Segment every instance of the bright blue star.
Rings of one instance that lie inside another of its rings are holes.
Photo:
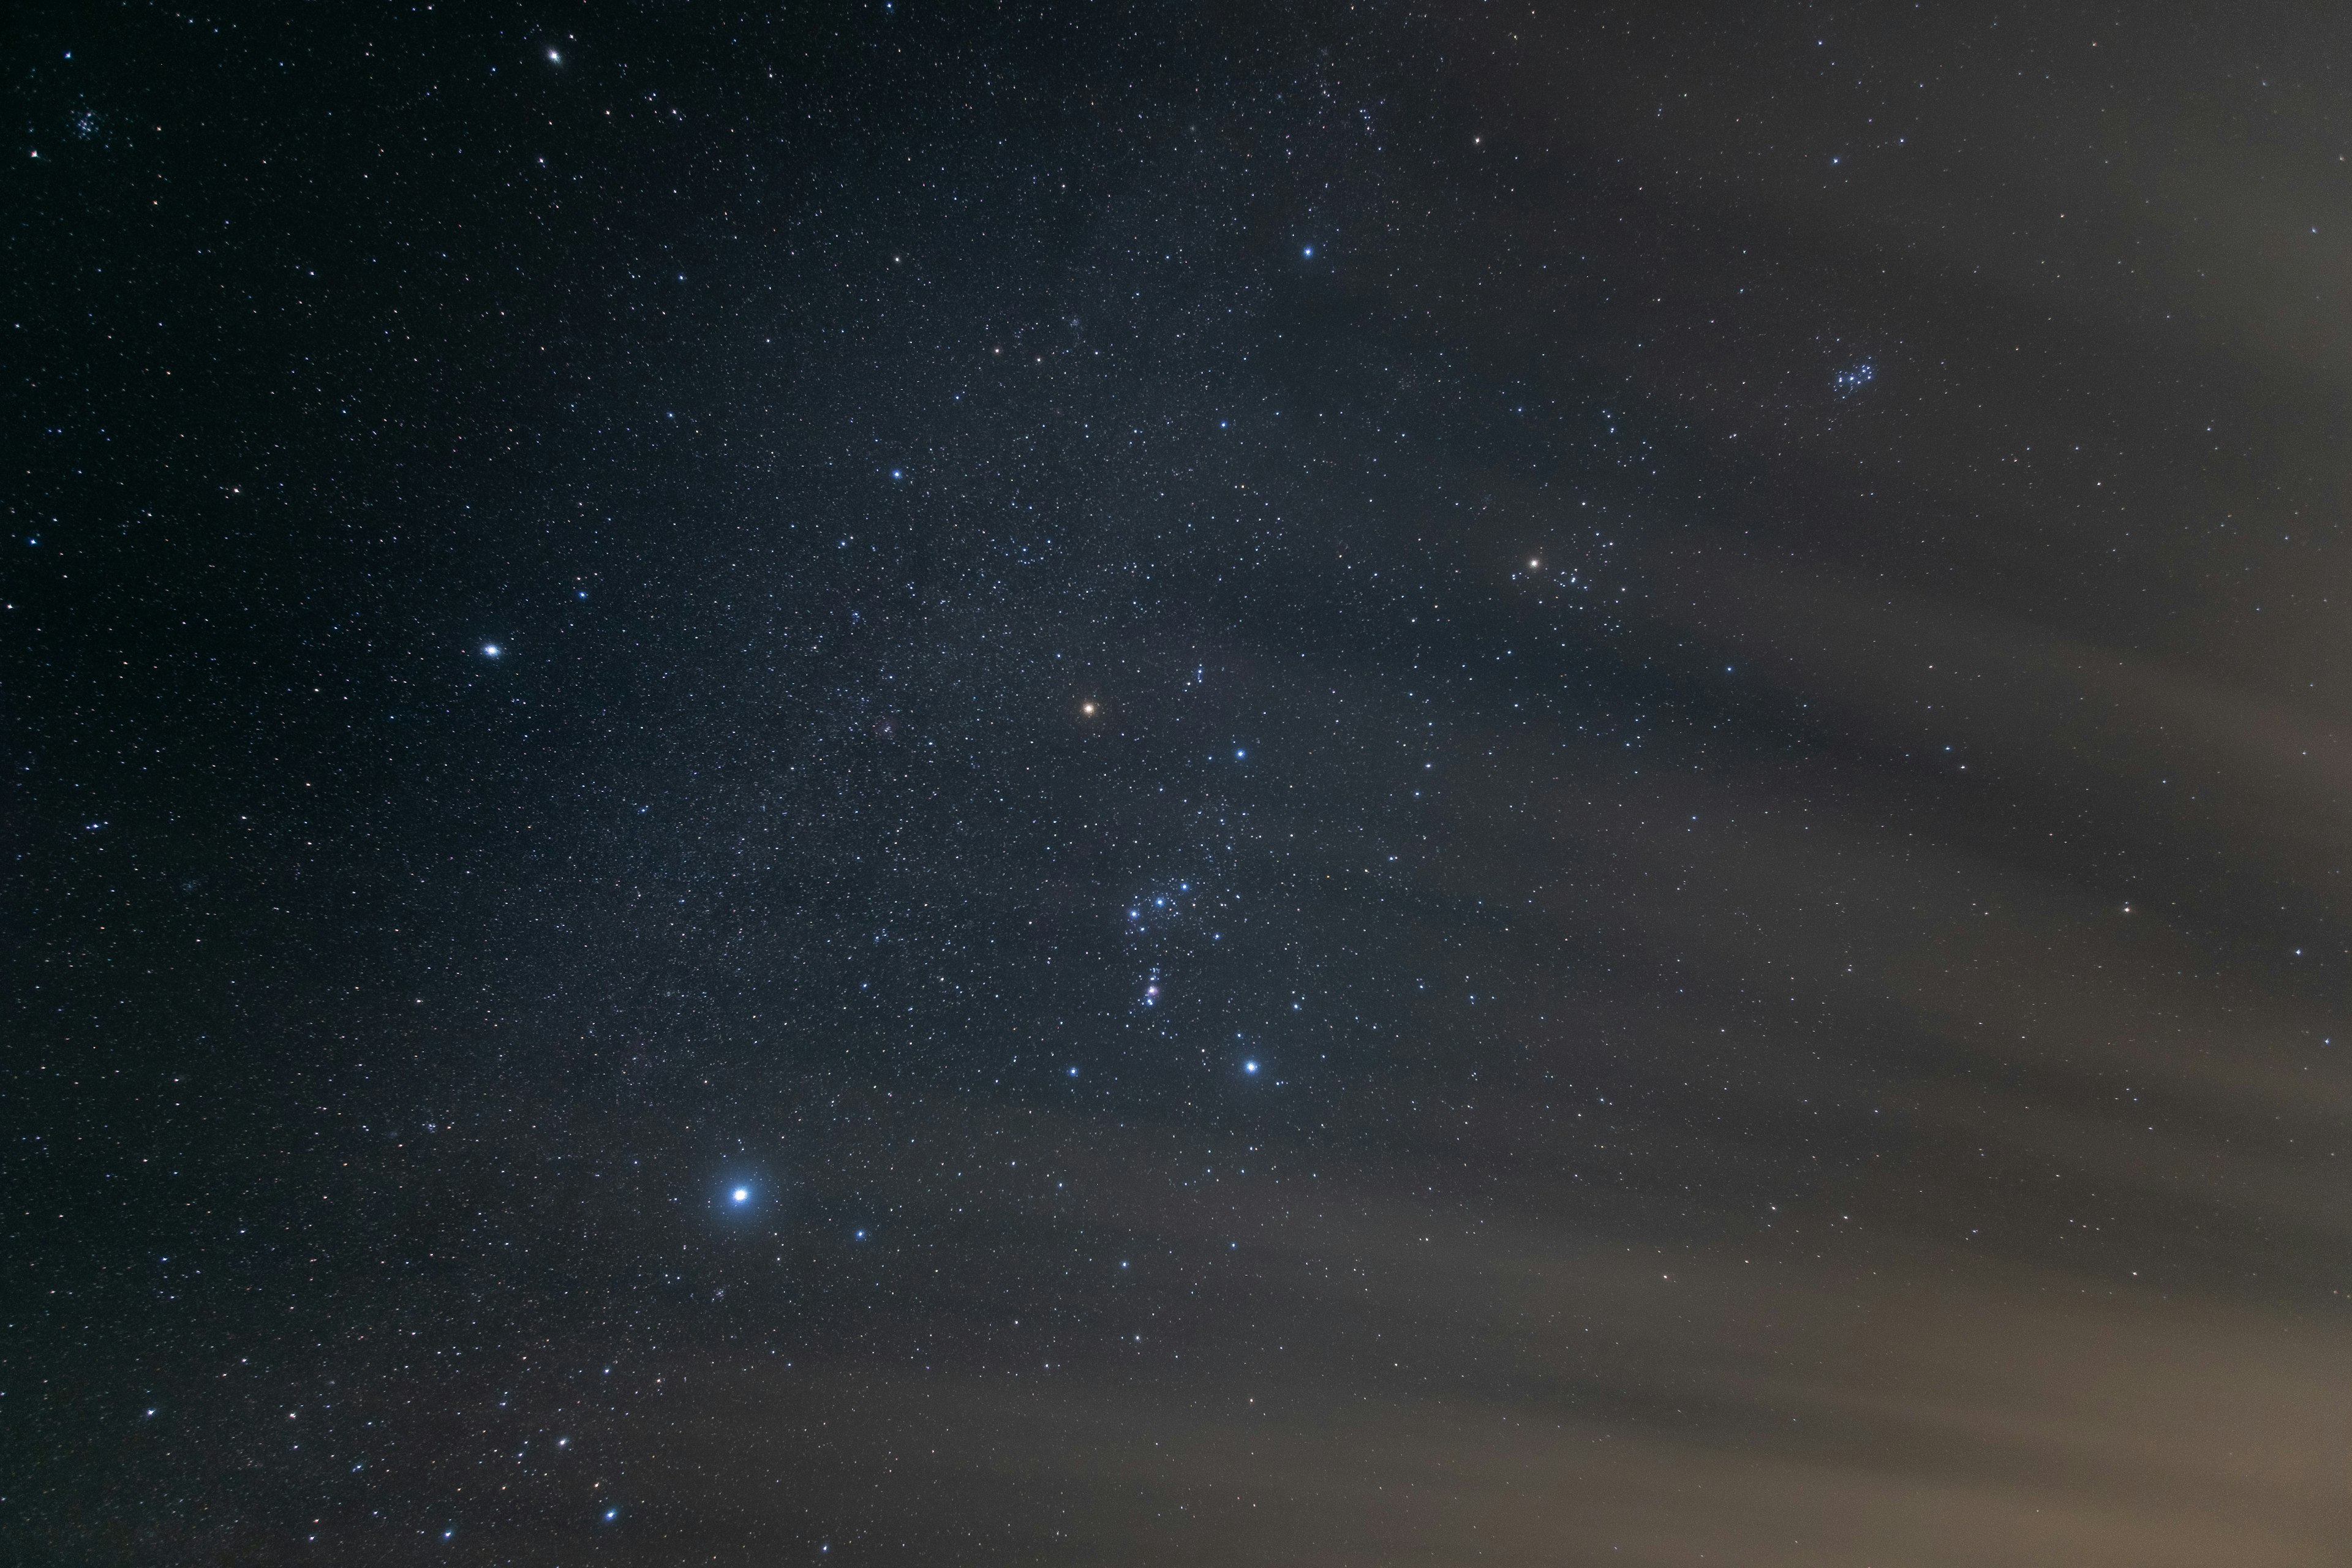
[[[1259,1071],[1259,1063],[1254,1059],[1244,1062],[1244,1069],[1246,1074],[1255,1075]]]
[[[748,1187],[738,1187],[733,1190],[731,1196],[734,1203],[740,1205],[747,1202],[751,1194]]]
[[[481,651],[485,657],[495,659],[500,657],[502,650],[499,645],[493,643],[483,644]]]
[[[1303,256],[1307,258],[1312,258],[1315,253],[1315,247],[1310,245],[1305,247],[1303,250]]]

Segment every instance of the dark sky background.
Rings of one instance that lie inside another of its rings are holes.
[[[715,5],[19,8],[3,43],[5,997],[0,1196],[0,1558],[30,1563],[1223,1563],[2344,1565],[2352,1550],[2352,700],[2345,478],[2352,386],[2352,11],[2331,5]]]

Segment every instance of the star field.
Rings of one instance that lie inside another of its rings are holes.
[[[2340,1549],[2350,1451],[2341,793],[2352,670],[2338,654],[2348,110],[2344,20],[2316,6],[1832,11],[1719,6],[937,7],[898,1],[761,12],[709,5],[263,13],[35,7],[11,51],[1,619],[8,775],[0,1540],[38,1563],[2315,1563]]]

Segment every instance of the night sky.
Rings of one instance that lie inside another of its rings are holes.
[[[0,37],[1,510],[0,1561],[62,1564],[1491,1564],[2150,1568],[2352,1563],[2352,669],[2340,597],[2352,598],[2352,11],[2335,5],[840,5],[165,7],[24,6]]]

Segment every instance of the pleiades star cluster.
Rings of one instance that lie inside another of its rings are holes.
[[[173,7],[134,2],[20,9],[0,54],[0,1560],[44,1564],[1525,1563],[2252,1568],[2337,1562],[2352,1534],[2352,1069],[2347,1069],[2352,700],[2345,426],[2352,357],[2352,11],[2302,5],[828,4]]]

